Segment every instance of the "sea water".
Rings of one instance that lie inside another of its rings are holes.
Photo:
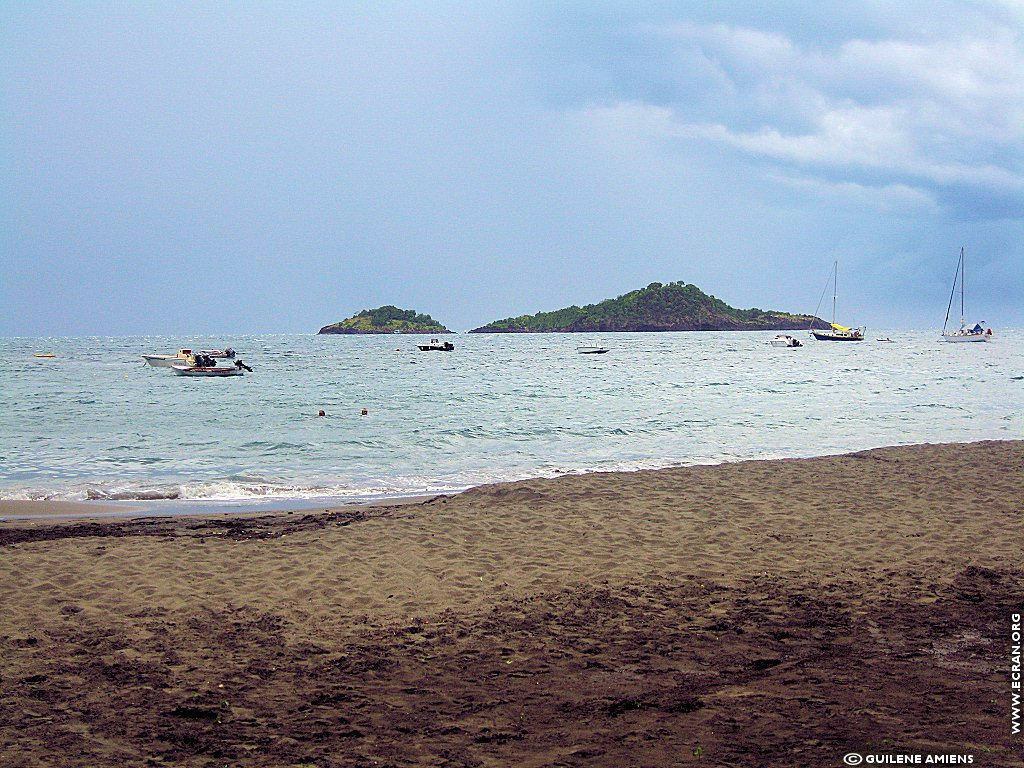
[[[234,337],[0,338],[0,499],[169,500],[165,506],[328,503],[458,491],[472,485],[564,473],[650,468],[762,458],[815,456],[895,444],[1024,438],[1024,331],[1002,331],[988,344],[947,344],[933,331],[882,330],[857,343],[805,341],[800,349],[773,348],[767,343],[775,333],[717,332],[578,334],[463,334],[445,337],[456,344],[453,352],[418,352],[416,336],[267,335]],[[254,371],[240,377],[196,380],[145,365],[140,355],[231,345]],[[609,346],[607,355],[577,354],[581,342]]]

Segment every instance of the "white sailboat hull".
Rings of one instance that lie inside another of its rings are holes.
[[[992,335],[983,333],[978,334],[974,333],[964,334],[951,333],[946,333],[941,336],[945,342],[957,343],[978,342],[989,342]]]

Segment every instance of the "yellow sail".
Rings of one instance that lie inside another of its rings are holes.
[[[834,323],[830,323],[831,327],[836,330],[843,331],[851,331],[851,329]]]

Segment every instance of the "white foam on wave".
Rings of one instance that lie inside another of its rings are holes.
[[[334,499],[348,501],[375,500],[383,498],[459,492],[466,489],[467,484],[438,482],[418,484],[386,484],[355,487],[340,485],[307,485],[280,483],[260,483],[220,480],[208,482],[154,485],[150,483],[93,484],[61,489],[24,488],[6,489],[0,492],[0,500],[63,501],[184,501],[235,502],[252,501]]]
[[[334,500],[348,503],[414,496],[457,493],[479,485],[600,472],[630,472],[758,459],[792,458],[814,455],[814,451],[800,452],[765,451],[760,453],[717,452],[683,457],[671,456],[637,458],[591,462],[541,462],[530,467],[503,466],[483,471],[465,470],[438,477],[422,474],[372,478],[357,484],[312,481],[303,483],[283,478],[257,475],[237,475],[226,478],[176,483],[155,483],[151,480],[94,482],[61,488],[16,488],[0,489],[0,500],[93,501],[213,502],[217,503]]]

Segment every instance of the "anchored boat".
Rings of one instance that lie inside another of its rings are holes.
[[[417,345],[420,351],[454,351],[454,345],[450,342],[446,341],[442,343],[437,338],[429,340],[431,341],[427,344]]]
[[[243,370],[235,366],[197,366],[175,365],[170,367],[178,375],[192,377],[217,377],[238,376],[243,375]]]
[[[193,377],[216,377],[239,376],[245,371],[253,372],[242,360],[235,360],[233,365],[227,366],[218,366],[215,359],[211,356],[203,353],[188,356],[186,363],[171,365],[172,370],[178,375]]]
[[[836,308],[838,262],[835,261],[831,276],[833,284],[833,311],[829,329],[817,329],[813,328],[814,321],[812,320],[809,330],[812,336],[818,341],[863,341],[865,337],[866,327],[851,328],[835,323]],[[827,288],[827,282],[814,314],[816,318]]]
[[[989,342],[992,337],[992,330],[983,327],[983,322],[976,323],[972,328],[968,328],[965,321],[964,300],[964,269],[965,263],[964,248],[962,247],[955,274],[951,294],[943,327],[942,337],[945,342]],[[959,329],[955,331],[946,331],[953,299],[956,292],[958,280],[960,286],[961,308],[961,324]]]
[[[175,355],[142,355],[143,359],[151,366],[156,367],[172,367],[175,365],[182,365],[186,364],[188,359],[193,353],[191,349],[179,349]]]
[[[143,359],[151,366],[156,367],[173,367],[177,365],[183,365],[187,364],[188,358],[194,354],[192,349],[179,349],[175,355],[142,355]],[[231,348],[227,348],[223,350],[203,350],[198,354],[204,354],[217,359],[234,359],[237,353]]]

